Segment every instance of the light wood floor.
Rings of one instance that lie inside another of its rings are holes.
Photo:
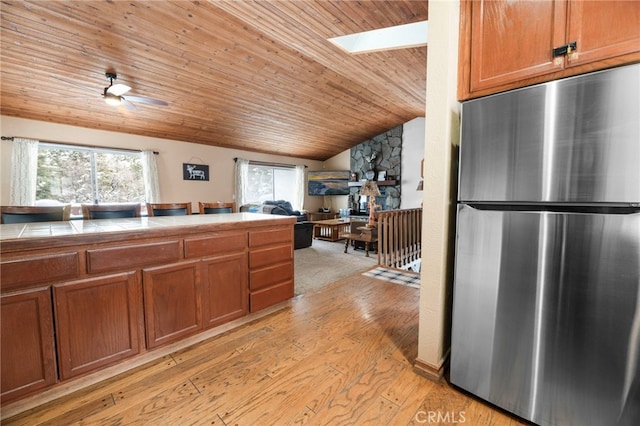
[[[453,388],[445,382],[435,383],[415,373],[412,366],[417,355],[419,290],[366,277],[358,274],[292,300],[287,308],[114,378],[3,421],[7,425],[190,425],[398,425],[419,424],[518,425],[523,423]]]

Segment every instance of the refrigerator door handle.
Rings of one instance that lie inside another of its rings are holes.
[[[498,203],[472,202],[464,204],[474,209],[486,211],[504,211],[537,212],[572,213],[597,214],[611,214],[628,215],[635,214],[640,212],[640,203],[601,204],[584,204],[578,205],[567,203],[544,204],[534,203],[512,203],[508,204]]]

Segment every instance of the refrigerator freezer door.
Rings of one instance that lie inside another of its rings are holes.
[[[520,416],[542,425],[638,425],[640,419],[640,214],[574,214],[546,212],[479,210],[463,204],[459,206],[458,219],[450,380],[454,384]]]
[[[466,102],[462,105],[459,200],[463,202],[508,202],[613,203],[640,203],[640,124],[640,63],[619,68],[556,81]]]

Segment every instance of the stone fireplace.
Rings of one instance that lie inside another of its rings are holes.
[[[401,189],[400,184],[401,168],[402,136],[403,126],[400,125],[359,144],[350,150],[350,167],[354,182],[350,182],[349,207],[354,211],[361,211],[362,202],[360,195],[360,180],[376,180],[382,196],[376,197],[376,202],[382,210],[398,209],[400,205]],[[380,174],[385,174],[384,180]]]

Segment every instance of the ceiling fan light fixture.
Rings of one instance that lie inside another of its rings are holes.
[[[151,98],[141,96],[127,95],[126,99],[122,96],[132,88],[123,84],[113,84],[113,81],[117,79],[116,74],[108,72],[104,75],[109,79],[110,85],[104,88],[103,97],[107,104],[113,106],[119,106],[121,105],[130,110],[136,110],[135,106],[131,102],[131,101],[143,103],[147,104],[167,106],[167,102]]]
[[[104,97],[107,104],[113,106],[117,106],[121,104],[123,99],[119,96],[109,93],[105,93]]]

